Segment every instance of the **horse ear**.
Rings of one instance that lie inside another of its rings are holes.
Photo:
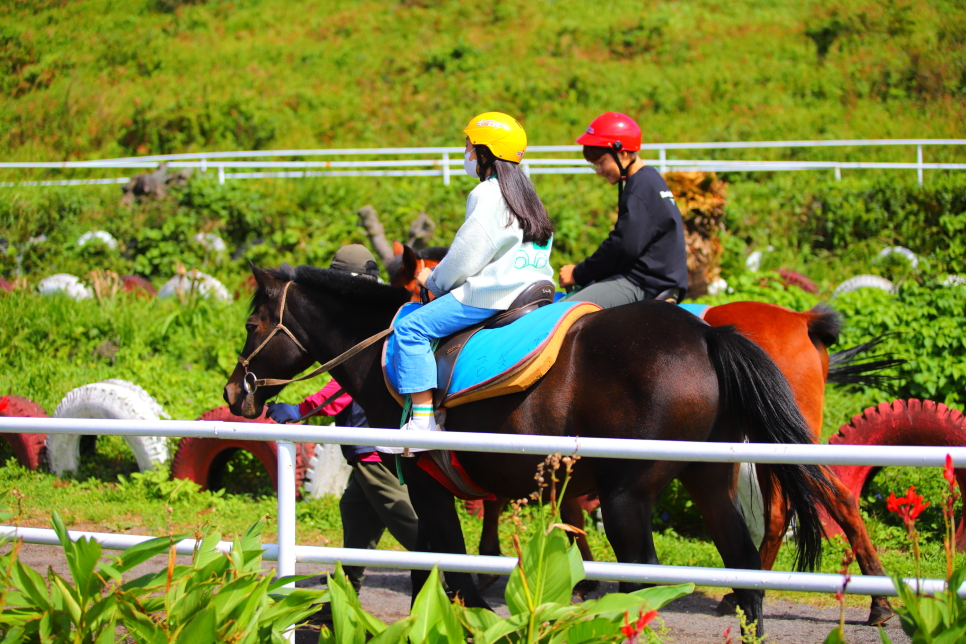
[[[392,245],[393,251],[393,255],[396,256],[403,254],[404,250],[404,246],[398,240],[393,240]]]
[[[274,283],[274,279],[267,271],[257,267],[250,259],[249,264],[253,275],[258,285],[264,289],[268,289],[271,284]]]
[[[414,278],[416,275],[418,262],[415,252],[408,246],[403,246],[403,275],[410,279]]]

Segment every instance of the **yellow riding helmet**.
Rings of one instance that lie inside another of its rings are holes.
[[[509,115],[498,112],[487,112],[474,117],[463,131],[473,145],[486,145],[496,157],[506,161],[517,163],[521,162],[527,147],[527,139],[525,131],[518,121]]]

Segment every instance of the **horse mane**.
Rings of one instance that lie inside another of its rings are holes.
[[[277,271],[283,276],[278,278],[284,281],[291,281],[310,290],[329,294],[346,301],[370,305],[391,305],[397,308],[411,299],[411,294],[405,289],[380,283],[374,279],[356,276],[343,271],[301,265],[296,267],[290,279],[283,271]]]

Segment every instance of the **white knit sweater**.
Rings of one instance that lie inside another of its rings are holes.
[[[522,231],[515,217],[510,214],[496,178],[492,177],[475,187],[468,196],[465,221],[457,233],[448,252],[427,281],[427,287],[437,298],[451,291],[458,301],[468,306],[498,310],[505,310],[527,286],[542,280],[553,280],[553,271],[549,263],[552,240],[541,248],[530,242],[524,243]]]

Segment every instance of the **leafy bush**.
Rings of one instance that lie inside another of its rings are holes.
[[[844,315],[846,325],[841,342],[842,346],[852,346],[878,335],[893,333],[881,346],[883,351],[892,352],[907,361],[898,369],[900,397],[936,400],[952,406],[962,406],[966,401],[966,286],[944,286],[933,281],[923,285],[909,281],[901,285],[895,296],[877,289],[862,289],[838,296],[831,304]]]
[[[282,589],[293,577],[274,581],[262,573],[261,521],[252,526],[236,543],[229,555],[215,549],[222,535],[214,532],[201,537],[190,565],[175,565],[174,544],[186,535],[156,538],[128,549],[109,563],[101,562],[102,549],[99,543],[85,537],[72,542],[59,515],[55,513],[51,522],[63,548],[71,575],[70,581],[49,569],[47,580],[17,559],[19,543],[0,558],[0,582],[5,590],[0,596],[0,634],[9,642],[70,644],[98,644],[115,641],[118,626],[137,643],[184,642],[261,642],[284,643],[283,633],[312,614],[327,595],[327,591]],[[153,556],[169,553],[168,566],[159,572],[125,580],[125,573]]]

